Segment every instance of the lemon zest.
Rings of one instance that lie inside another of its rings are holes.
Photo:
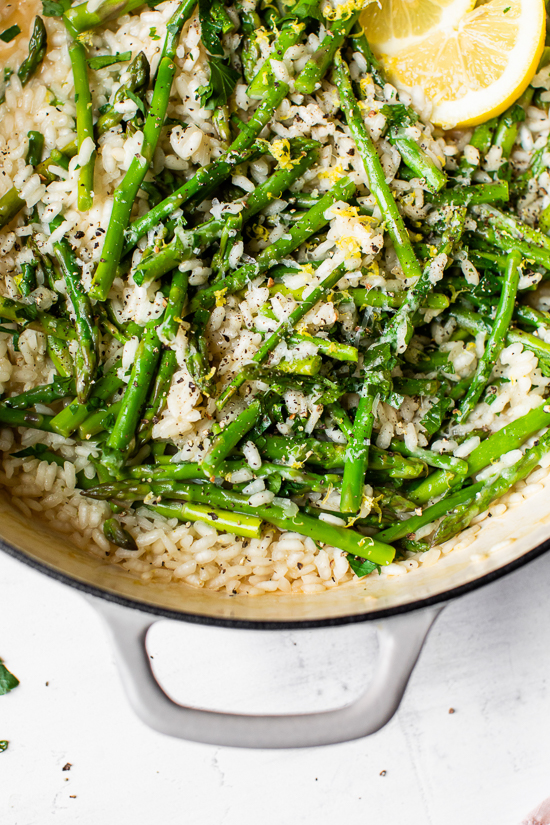
[[[220,307],[224,306],[226,302],[225,295],[227,291],[227,286],[221,289],[214,292],[216,300],[216,307]]]
[[[318,172],[317,177],[320,179],[327,179],[331,181],[331,182],[335,182],[343,177],[345,173],[341,162],[335,166],[330,168],[323,169]]]

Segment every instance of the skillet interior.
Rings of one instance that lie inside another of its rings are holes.
[[[51,575],[81,589],[128,605],[172,618],[208,623],[253,626],[306,626],[362,621],[417,608],[425,604],[440,602],[487,582],[550,549],[550,486],[497,518],[487,518],[472,545],[454,550],[430,567],[421,567],[397,577],[374,576],[321,594],[300,596],[266,594],[259,597],[236,596],[179,585],[143,582],[114,566],[106,566],[69,543],[67,537],[55,534],[45,523],[22,516],[4,496],[0,497],[0,540],[5,551]]]

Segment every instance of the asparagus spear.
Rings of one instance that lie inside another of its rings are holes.
[[[70,437],[97,407],[100,403],[109,401],[112,397],[123,385],[123,381],[117,377],[116,365],[112,370],[95,383],[86,402],[82,403],[76,399],[57,414],[52,420],[52,430],[65,437]]]
[[[98,330],[93,314],[89,297],[83,290],[81,279],[81,272],[68,241],[63,239],[54,244],[54,251],[62,271],[75,318],[75,328],[78,347],[76,361],[76,383],[77,395],[80,401],[85,401],[90,393],[98,362]]]
[[[144,4],[143,0],[104,0],[98,5],[94,2],[92,6],[93,10],[88,9],[88,2],[81,3],[65,11],[64,22],[72,36],[76,39],[82,33],[116,19],[137,9]],[[150,6],[156,5],[155,0],[151,0]]]
[[[92,282],[90,295],[96,299],[104,301],[107,297],[116,274],[116,270],[122,254],[124,241],[124,233],[128,224],[135,199],[152,160],[163,126],[176,67],[174,62],[178,36],[185,22],[194,11],[194,0],[183,0],[169,22],[166,43],[170,42],[170,47],[165,49],[166,54],[160,62],[152,100],[143,131],[144,138],[140,154],[134,158],[122,182],[115,192],[113,209],[105,237],[102,254]]]
[[[41,162],[45,139],[43,134],[32,129],[27,135],[29,141],[29,145],[26,158],[26,163],[36,167]]]
[[[261,406],[259,401],[255,400],[217,435],[208,451],[202,460],[201,465],[205,475],[214,479],[222,463],[232,450],[250,429],[254,426],[261,412]]]
[[[78,151],[82,150],[83,144],[87,141],[93,141],[93,120],[92,99],[87,72],[86,53],[83,45],[75,40],[69,47],[69,54],[71,61],[74,80],[77,120]],[[96,152],[95,145],[89,159],[80,169],[78,184],[78,206],[81,211],[87,211],[93,207],[93,189]]]
[[[496,499],[500,497],[506,492],[518,481],[524,478],[534,470],[542,458],[550,449],[550,431],[540,437],[533,447],[526,450],[523,458],[511,466],[501,469],[496,479],[489,482],[480,490],[473,501],[463,503],[455,507],[441,522],[434,537],[435,542],[441,543],[467,527],[475,516],[482,512]]]
[[[6,398],[4,402],[5,406],[11,409],[18,410],[27,410],[37,404],[49,404],[74,393],[74,383],[72,377],[66,378],[60,378],[56,376],[52,383],[36,387],[14,396]]]
[[[525,349],[534,353],[539,359],[550,360],[550,345],[541,339],[527,332],[510,327],[506,334],[505,340],[507,345],[515,343],[521,343]],[[470,310],[465,309],[459,306],[454,306],[451,311],[451,315],[456,319],[460,327],[465,329],[474,335],[480,332],[490,333],[492,326],[490,321]]]
[[[294,225],[285,236],[262,251],[254,263],[244,265],[224,280],[222,294],[235,292],[243,288],[250,280],[267,271],[276,263],[295,249],[328,222],[325,213],[333,203],[339,200],[347,200],[353,193],[355,186],[348,178],[344,177],[339,180],[317,205],[312,207],[301,220]],[[200,307],[210,308],[216,301],[221,286],[216,284],[198,293],[190,304],[190,311],[194,311]]]
[[[51,421],[53,416],[41,414],[26,410],[12,409],[8,407],[4,404],[0,404],[0,422],[11,427],[23,427],[41,430],[47,432],[53,432],[51,425]]]
[[[88,491],[87,495],[93,498],[104,499],[114,496],[123,500],[143,500],[149,493],[168,499],[179,499],[229,509],[254,516],[269,522],[280,529],[296,532],[333,546],[381,565],[387,565],[393,560],[395,552],[391,546],[372,538],[363,536],[352,529],[339,527],[300,512],[293,514],[297,508],[286,508],[273,504],[255,506],[249,505],[247,496],[222,489],[213,484],[177,484],[170,482],[160,483],[132,485],[125,486],[121,483],[111,485],[105,484]]]
[[[217,508],[207,504],[199,504],[187,502],[164,502],[160,504],[147,505],[149,511],[158,513],[166,518],[176,518],[183,522],[192,522],[199,521],[214,527],[218,532],[227,533],[248,538],[261,538],[262,520],[254,515],[246,515],[242,513],[235,513]]]
[[[391,131],[388,137],[390,142],[398,149],[403,161],[414,173],[418,177],[424,179],[426,186],[430,192],[435,193],[439,192],[446,184],[447,178],[446,174],[438,168],[421,147],[417,144],[415,140],[406,134],[404,130],[398,129]]]
[[[376,534],[376,538],[381,541],[394,542],[414,533],[422,527],[446,515],[455,508],[465,503],[470,504],[476,497],[483,487],[483,481],[469,486],[425,509],[421,515],[413,515]]]
[[[335,57],[333,75],[334,81],[339,90],[341,106],[346,118],[347,123],[363,161],[370,188],[385,219],[387,230],[391,238],[404,273],[407,278],[419,278],[421,274],[407,231],[385,177],[376,149],[365,128],[359,107],[353,92],[348,66],[338,52]]]
[[[519,282],[521,257],[519,251],[512,251],[508,257],[508,263],[503,290],[498,305],[493,328],[486,343],[484,352],[478,363],[475,374],[466,395],[461,402],[456,419],[457,424],[464,423],[478,401],[488,382],[495,363],[504,346],[505,335],[511,321]]]
[[[141,411],[145,404],[150,387],[154,379],[161,352],[161,344],[154,324],[150,323],[146,328],[137,350],[129,381],[113,428],[107,440],[103,458],[104,465],[111,471],[115,472],[119,470],[135,445],[135,437]]]
[[[143,52],[139,52],[128,68],[125,73],[126,78],[124,84],[119,87],[114,96],[112,103],[107,106],[106,110],[102,112],[97,122],[96,129],[98,136],[105,134],[110,129],[119,125],[123,119],[123,113],[115,111],[115,106],[128,98],[129,94],[133,94],[140,96],[146,92],[149,84],[150,74],[150,68],[148,60]]]
[[[345,264],[340,264],[330,273],[290,315],[287,319],[281,322],[277,328],[254,355],[252,361],[258,364],[263,363],[288,332],[293,329],[306,314],[332,289],[345,273]],[[242,372],[235,376],[217,400],[217,409],[222,409],[225,405],[246,380],[246,375]]]
[[[35,19],[33,31],[30,38],[27,57],[18,70],[17,74],[23,86],[27,84],[40,66],[45,56],[47,49],[47,32],[42,18],[38,16]]]
[[[328,22],[327,29],[325,36],[298,76],[295,81],[295,91],[302,94],[313,94],[332,63],[340,48],[353,27],[359,18],[359,12],[353,12],[351,15],[337,19]]]
[[[140,285],[153,281],[161,277],[191,255],[195,249],[208,246],[221,235],[225,224],[225,218],[213,218],[190,231],[178,231],[173,241],[153,255],[145,256],[134,273],[134,281]],[[301,156],[294,160],[290,169],[277,169],[266,182],[236,202],[243,207],[241,214],[244,223],[279,196],[311,166],[317,158],[316,145],[312,146],[310,142],[297,142],[296,147]],[[146,216],[147,220],[136,222],[135,232],[130,228],[132,238],[145,231],[150,219]],[[172,205],[167,199],[151,220],[158,222],[161,212],[167,214]]]
[[[173,274],[166,306],[162,321],[158,328],[158,333],[160,338],[170,344],[176,338],[187,295],[188,283],[188,274],[175,270]]]
[[[438,193],[431,198],[432,203],[437,206],[448,204],[459,206],[473,206],[501,201],[507,201],[509,197],[509,187],[508,182],[503,180],[498,182],[477,184],[470,186],[457,186],[451,189],[447,189]]]
[[[173,375],[177,368],[177,362],[176,353],[172,350],[165,350],[162,354],[160,361],[159,368],[142,418],[137,430],[136,441],[138,447],[142,445],[151,439],[153,426],[158,421],[166,405],[167,396],[169,391]]]
[[[321,442],[314,438],[297,441],[280,436],[262,436],[254,440],[261,454],[271,461],[283,462],[295,467],[306,462],[321,466],[327,470],[344,468],[346,459],[346,446],[329,442]],[[417,478],[424,473],[425,467],[424,463],[397,455],[372,447],[369,453],[369,469],[388,473],[393,478]]]
[[[48,355],[53,363],[58,375],[64,378],[74,377],[74,363],[67,344],[62,340],[48,335],[47,344],[47,349]]]
[[[261,99],[274,79],[272,64],[272,60],[279,61],[283,59],[288,49],[298,43],[304,33],[306,26],[304,22],[298,22],[295,18],[284,22],[273,45],[272,51],[270,55],[262,64],[249,85],[247,91],[248,96],[253,99]]]
[[[542,429],[550,426],[550,413],[544,411],[544,405],[532,410],[525,415],[493,434],[472,451],[467,460],[468,466],[468,476],[473,476],[482,469],[498,459],[505,453],[518,448],[532,435]],[[408,492],[408,497],[418,504],[422,504],[445,493],[461,479],[448,472],[441,470],[433,474],[421,482]]]
[[[156,226],[195,195],[212,185],[219,185],[230,175],[234,172],[235,167],[257,156],[260,147],[252,142],[252,145],[237,153],[230,150],[221,158],[198,170],[193,177],[143,216],[133,221],[126,231],[126,242],[123,254],[127,254],[148,231]]]
[[[137,550],[137,546],[135,540],[128,531],[124,529],[118,520],[114,518],[110,518],[105,521],[103,525],[103,532],[108,541],[117,546],[129,550]]]

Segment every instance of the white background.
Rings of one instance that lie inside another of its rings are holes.
[[[92,607],[78,593],[0,554],[1,609],[0,654],[22,684],[0,700],[0,739],[9,739],[9,749],[0,755],[0,822],[4,825],[139,825],[143,823],[205,825],[296,825],[303,823],[318,825],[518,825],[550,792],[550,554],[447,607],[433,628],[396,717],[380,733],[355,743],[298,751],[243,751],[182,742],[150,731],[133,715],[123,694],[104,626]],[[177,698],[221,709],[252,711],[314,710],[346,703],[365,684],[375,649],[372,629],[364,625],[326,630],[274,633],[236,631],[160,622],[152,631],[150,650],[165,684]]]

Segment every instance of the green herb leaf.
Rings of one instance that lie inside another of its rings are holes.
[[[0,740],[0,752],[4,752],[8,748],[9,744],[10,743],[6,740]]]
[[[115,55],[110,55],[98,56],[90,58],[87,60],[89,67],[93,70],[98,70],[106,67],[124,62],[130,61],[132,56],[131,50],[123,53],[118,53]]]
[[[0,38],[3,42],[8,43],[12,41],[17,35],[21,33],[21,28],[17,25],[13,25],[0,34]]]
[[[65,460],[61,457],[50,451],[46,445],[40,443],[11,454],[19,458],[31,457],[40,459],[42,461],[46,461],[51,464],[56,464],[59,466],[64,466]]]
[[[19,685],[19,680],[4,666],[3,662],[0,658],[0,695],[3,695],[11,691]]]
[[[214,4],[213,0],[199,0],[198,6],[199,8],[199,16],[201,27],[201,40],[207,52],[212,55],[220,57],[224,57],[224,51],[220,39],[221,34],[223,34],[223,26],[213,12],[213,8]]]
[[[213,58],[209,60],[210,72],[210,77],[208,85],[199,87],[197,91],[200,96],[201,105],[205,108],[211,110],[218,108],[226,104],[229,97],[233,91],[239,79],[239,73],[222,61]]]
[[[70,8],[72,0],[42,0],[43,15],[47,17],[60,17]]]
[[[157,32],[156,27],[152,27],[149,32],[149,36],[151,40],[155,40],[156,41],[161,39],[159,34],[158,36]]]
[[[413,125],[417,122],[418,116],[409,108],[402,104],[385,104],[380,111],[386,118],[386,124],[388,129],[402,128]]]
[[[145,117],[146,112],[145,106],[142,100],[129,89],[126,92],[127,97],[133,101]]]
[[[291,21],[297,18],[300,20],[314,19],[324,23],[325,19],[320,9],[320,3],[316,0],[298,0],[283,19],[279,21],[278,26],[287,20]]]
[[[370,574],[377,568],[380,575],[381,569],[380,565],[353,555],[347,554],[348,561],[351,568],[358,577],[364,577]]]

